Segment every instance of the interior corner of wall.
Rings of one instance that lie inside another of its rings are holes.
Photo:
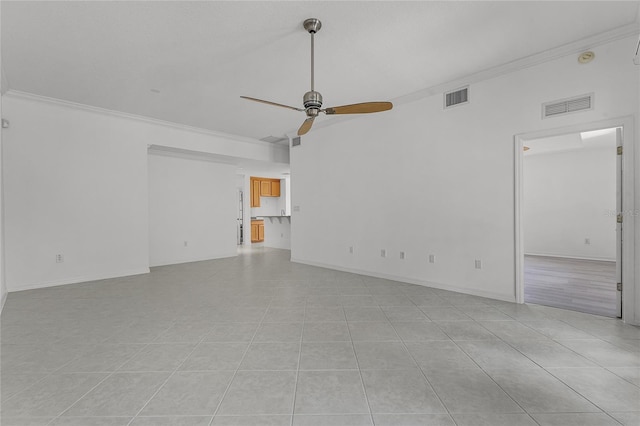
[[[2,289],[2,293],[0,299],[0,313],[1,313],[3,309],[8,296],[8,293],[6,289],[3,285]]]

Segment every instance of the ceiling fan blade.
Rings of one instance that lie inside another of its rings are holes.
[[[282,107],[298,111],[305,111],[304,109],[290,106],[273,102],[268,101],[250,97],[246,96],[240,96],[241,98],[258,102],[270,105]]]
[[[311,128],[313,124],[315,117],[310,117],[305,120],[299,129],[297,133],[299,137],[300,136],[306,134]]]
[[[326,108],[324,112],[329,115],[334,114],[351,114],[372,113],[384,111],[392,109],[393,105],[391,102],[368,102],[362,103]]]

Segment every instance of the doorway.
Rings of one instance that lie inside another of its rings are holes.
[[[529,140],[523,148],[523,206],[524,274],[524,302],[539,304],[610,317],[619,316],[616,285],[617,245],[616,237],[617,185],[622,181],[616,178],[618,172],[616,160],[617,128],[608,128],[585,132],[579,132]]]
[[[633,270],[633,244],[623,245],[623,241],[633,241],[632,217],[627,227],[623,222],[625,209],[633,209],[633,157],[624,161],[623,151],[629,144],[624,143],[625,127],[629,129],[632,123],[623,119],[515,136],[516,254],[516,302],[531,303],[557,307],[609,317],[624,317],[633,322],[633,295],[634,291]],[[629,283],[629,288],[624,288],[624,282]]]

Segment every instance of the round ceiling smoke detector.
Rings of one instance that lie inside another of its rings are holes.
[[[585,64],[593,60],[595,56],[595,53],[591,51],[587,51],[580,54],[578,58],[578,62],[582,64]]]

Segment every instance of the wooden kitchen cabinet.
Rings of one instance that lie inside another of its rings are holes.
[[[279,179],[252,177],[250,178],[251,190],[251,207],[260,207],[260,197],[280,197],[281,194],[280,181]]]
[[[261,184],[260,180],[252,177],[251,180],[251,207],[260,207]]]
[[[271,181],[271,196],[274,197],[280,197],[280,180],[276,179],[272,180]]]
[[[261,185],[260,186],[260,195],[263,196],[272,196],[271,189],[271,179],[264,179],[260,181]]]
[[[260,242],[264,241],[264,220],[252,220],[251,223],[251,242]]]

